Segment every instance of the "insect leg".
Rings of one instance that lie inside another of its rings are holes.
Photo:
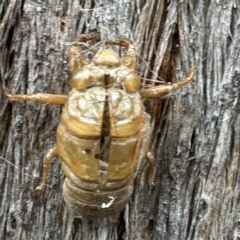
[[[39,186],[35,189],[39,195],[40,195],[45,187],[46,180],[48,176],[50,169],[50,163],[53,157],[56,156],[57,156],[57,147],[56,145],[51,149],[49,150],[44,160],[44,164],[43,169],[42,178]]]
[[[147,155],[148,163],[148,167],[146,171],[146,179],[149,185],[155,185],[153,180],[152,177],[153,177],[152,174],[154,169],[155,163],[155,158],[153,154],[151,153],[153,152],[148,152]]]
[[[160,97],[168,93],[184,86],[191,82],[193,78],[195,73],[195,69],[193,68],[191,68],[190,71],[189,76],[186,78],[176,83],[174,83],[170,85],[165,86],[161,85],[162,86],[156,86],[140,90],[140,94],[142,98],[151,98]]]
[[[100,33],[96,32],[98,33],[88,34],[83,34],[78,36],[75,40],[75,42],[86,42],[92,40],[94,40],[100,38]]]
[[[86,44],[82,44],[88,41],[96,39],[100,37],[100,35],[99,33],[95,33],[93,34],[84,34],[77,37],[74,41],[74,45],[69,48],[68,53],[69,63],[69,67],[72,73],[72,77],[74,77],[74,73],[75,73],[79,70],[84,66],[88,64],[89,64],[89,62],[87,58],[86,59],[83,49],[82,51],[82,46],[83,46],[88,49],[88,45]]]
[[[10,100],[15,101],[32,101],[39,102],[45,104],[51,104],[64,105],[67,100],[68,96],[66,95],[59,95],[43,93],[39,93],[30,95],[20,94],[19,95],[11,94],[9,91],[9,89],[4,89],[4,92],[5,94]]]
[[[133,45],[131,42],[125,39],[119,39],[115,41],[112,40],[108,40],[104,43],[107,45],[116,45],[127,48],[127,49],[132,45]]]

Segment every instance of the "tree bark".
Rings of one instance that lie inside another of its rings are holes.
[[[239,221],[240,217],[239,193],[240,179],[240,103],[239,99],[240,79],[240,0],[203,1],[199,0],[178,1],[174,0],[119,0],[59,1],[3,0],[0,4],[0,96],[0,186],[0,239],[124,239],[128,240],[139,239],[240,239]],[[3,89],[8,88],[15,94],[33,94],[39,92],[58,94],[67,94],[70,90],[67,57],[67,49],[76,36],[94,31],[100,32],[102,40],[124,38],[130,39],[138,48],[138,71],[142,78],[144,84],[156,84],[143,79],[161,79],[167,82],[176,82],[187,76],[191,66],[197,70],[194,83],[162,99],[145,102],[146,108],[151,117],[152,140],[151,149],[157,159],[153,174],[154,186],[149,186],[145,180],[147,161],[138,171],[135,182],[133,195],[126,207],[118,216],[92,221],[77,217],[65,205],[61,192],[63,176],[57,157],[53,162],[47,188],[41,196],[37,195],[34,189],[39,183],[43,165],[43,159],[47,152],[55,144],[55,132],[58,125],[62,107],[29,102],[11,102],[3,95]]]

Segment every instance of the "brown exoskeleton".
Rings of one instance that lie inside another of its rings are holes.
[[[105,45],[119,45],[127,48],[127,54],[121,59],[117,53],[109,49],[100,49],[90,62],[86,59],[79,45],[71,46],[68,53],[71,75],[71,83],[72,89],[68,96],[42,93],[31,95],[13,95],[6,90],[6,95],[12,100],[37,101],[43,103],[65,105],[61,116],[61,120],[57,130],[57,143],[46,155],[41,183],[35,190],[42,193],[50,168],[50,161],[55,156],[59,156],[65,177],[63,188],[63,195],[66,202],[75,212],[89,218],[109,216],[123,209],[132,194],[134,173],[138,163],[146,156],[149,147],[150,131],[150,123],[142,102],[142,98],[152,98],[162,96],[191,82],[195,72],[192,67],[187,78],[171,85],[162,85],[140,90],[141,84],[140,76],[136,72],[136,50],[133,44],[123,38],[117,41],[106,41]],[[83,35],[77,38],[76,43],[85,42],[99,36],[91,36]]]

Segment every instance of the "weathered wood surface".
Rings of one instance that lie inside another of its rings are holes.
[[[199,0],[169,1],[155,0],[85,1],[67,0],[36,1],[2,0],[0,4],[0,95],[0,223],[0,239],[129,239],[240,239],[239,221],[240,217],[239,195],[240,177],[239,171],[240,153],[240,106],[239,99],[240,77],[240,0],[203,1]],[[7,87],[14,93],[33,93],[42,92],[67,94],[70,89],[68,82],[69,74],[66,55],[68,45],[77,35],[91,31],[100,31],[102,40],[124,37],[132,40],[139,48],[139,71],[143,77],[155,79],[159,76],[168,82],[175,82],[186,76],[190,67],[194,65],[197,71],[194,83],[166,99],[146,103],[147,109],[152,117],[152,142],[151,149],[156,157],[156,167],[154,173],[155,187],[148,186],[145,180],[145,165],[139,172],[136,179],[134,195],[122,213],[115,218],[92,221],[76,218],[70,210],[66,208],[61,193],[62,176],[59,162],[56,158],[52,164],[51,176],[48,181],[48,187],[42,196],[37,196],[34,190],[40,179],[44,155],[55,143],[55,133],[61,111],[60,107],[34,103],[16,102],[10,103],[3,94],[3,89]]]

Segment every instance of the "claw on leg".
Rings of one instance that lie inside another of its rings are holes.
[[[142,98],[151,98],[160,97],[167,94],[188,84],[191,82],[195,74],[195,70],[196,69],[192,68],[190,70],[189,76],[186,78],[176,83],[170,84],[172,85],[163,86],[163,85],[151,87],[150,88],[142,89],[140,90],[140,94]]]
[[[50,169],[50,163],[53,157],[56,156],[57,156],[57,147],[55,144],[54,148],[50,149],[47,154],[44,160],[44,165],[43,169],[42,178],[39,186],[35,189],[39,196],[41,194],[45,187],[47,177],[48,177]]]
[[[75,42],[86,42],[92,40],[94,40],[100,38],[100,33],[96,32],[98,33],[88,34],[83,34],[79,36],[75,39]]]
[[[70,47],[68,51],[69,65],[69,67],[71,71],[73,74],[81,69],[81,68],[89,63],[88,59],[87,59],[82,51],[82,50],[81,46],[77,45],[77,43],[84,43],[88,41],[100,38],[100,34],[99,33],[95,33],[93,34],[84,34],[77,37],[74,42],[76,43],[76,44]]]
[[[125,39],[120,39],[116,41],[109,40],[104,43],[107,45],[116,45],[127,48],[127,52],[123,58],[122,59],[122,64],[127,67],[133,70],[136,70],[137,63],[136,61],[137,51],[134,45],[129,41]]]

